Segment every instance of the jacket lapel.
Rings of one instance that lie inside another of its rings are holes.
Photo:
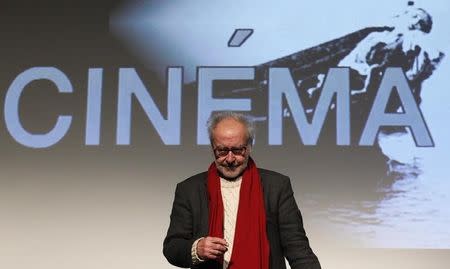
[[[199,192],[201,204],[201,216],[200,231],[200,235],[208,235],[209,231],[209,223],[208,225],[209,217],[209,206],[207,188],[207,174],[205,173],[203,184],[201,184]]]

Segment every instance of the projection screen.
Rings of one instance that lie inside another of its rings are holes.
[[[255,120],[257,129],[252,155],[258,166],[277,171],[290,177],[310,243],[324,268],[447,268],[450,263],[450,185],[446,168],[450,159],[449,103],[450,3],[444,0],[428,1],[325,1],[128,1],[78,2],[72,5],[61,3],[18,3],[1,7],[1,19],[0,140],[1,145],[0,208],[0,268],[173,268],[162,255],[162,242],[167,231],[176,184],[190,176],[206,170],[213,159],[206,131],[206,122],[211,113],[224,110],[245,112]]]

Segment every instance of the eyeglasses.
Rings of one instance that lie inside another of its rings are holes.
[[[213,150],[215,154],[216,158],[224,157],[228,155],[230,151],[234,154],[232,155],[240,156],[244,156],[246,152],[247,148],[247,146],[243,146],[241,147],[223,148],[214,148]]]

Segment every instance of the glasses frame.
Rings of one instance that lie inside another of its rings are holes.
[[[234,156],[241,156],[243,157],[247,153],[248,145],[243,145],[245,146],[237,147],[233,147],[229,148],[225,147],[225,148],[214,147],[213,150],[216,159],[223,158],[229,155],[230,151]]]

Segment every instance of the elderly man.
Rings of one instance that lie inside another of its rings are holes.
[[[296,204],[289,178],[276,172],[257,168],[250,156],[254,135],[253,123],[244,115],[232,112],[222,112],[211,117],[208,123],[208,131],[215,160],[207,171],[191,177],[177,185],[168,232],[163,245],[163,253],[170,263],[179,267],[233,269],[271,269],[286,268],[284,257],[288,260],[291,268],[301,269],[320,268],[319,261],[311,249],[304,231],[300,212]]]

